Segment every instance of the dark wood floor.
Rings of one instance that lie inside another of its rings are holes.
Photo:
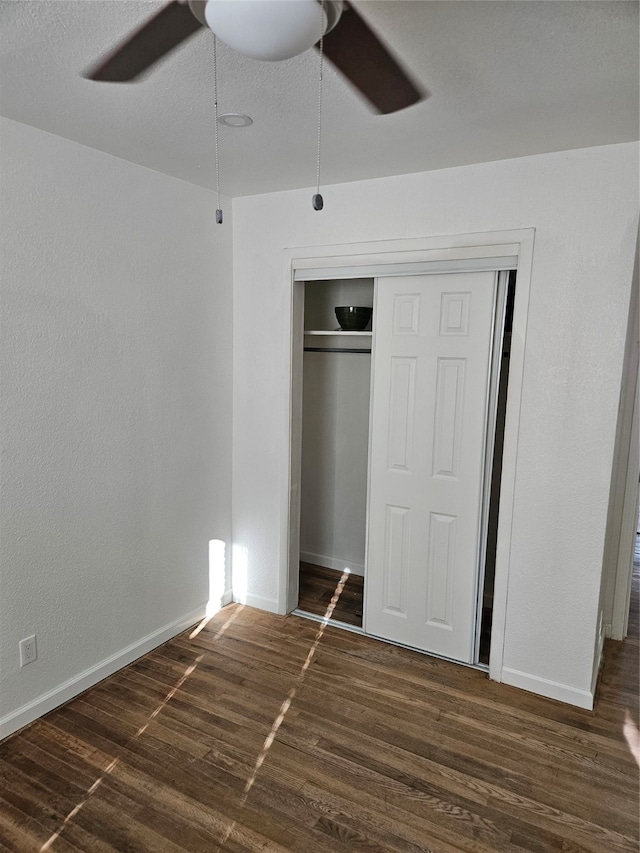
[[[188,851],[299,851],[303,853],[457,851],[551,851],[609,853],[638,851],[638,768],[629,745],[638,739],[638,578],[636,574],[630,637],[624,644],[608,643],[595,714],[492,683],[481,673],[296,617],[279,617],[235,604],[223,610],[195,636],[185,633],[0,745],[0,849],[23,853],[46,850],[91,853],[184,853]]]
[[[362,576],[350,574],[334,608],[330,608],[331,601],[342,576],[341,572],[301,561],[299,577],[299,609],[321,616],[327,616],[332,621],[362,627],[363,619],[363,592],[364,580]]]
[[[306,562],[300,562],[299,581],[299,609],[318,615],[327,617],[331,621],[362,627],[363,621],[364,578],[357,575],[350,575],[335,607],[330,609],[331,600],[341,577],[341,572]],[[483,612],[480,638],[479,659],[481,663],[488,665],[490,646],[492,614],[490,608],[486,607]]]

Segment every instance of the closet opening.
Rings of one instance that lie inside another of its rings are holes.
[[[479,609],[478,663],[489,666],[489,659],[493,610],[495,578],[499,504],[502,472],[503,449],[512,333],[515,300],[516,270],[509,270],[506,298],[499,378],[497,393],[495,431],[492,459],[485,556],[484,579]]]
[[[419,269],[403,265],[367,276],[371,266],[334,268],[311,267],[295,274],[292,295],[289,508],[287,535],[289,556],[284,592],[289,612],[481,669],[500,668],[495,647],[503,634],[491,630],[503,615],[503,538],[509,523],[509,501],[498,519],[500,489],[510,486],[510,464],[502,457],[510,436],[505,437],[508,376],[519,367],[520,337],[512,355],[517,257],[506,256],[482,262],[429,265]],[[366,305],[374,318],[361,331],[342,329],[335,308]],[[508,389],[517,395],[518,383],[513,377]]]
[[[341,330],[335,310],[340,307],[357,306],[373,310],[374,278],[357,279],[309,281],[304,283],[304,343],[302,361],[302,442],[301,451],[298,613],[323,619],[362,630],[367,524],[368,462],[372,339],[371,319],[359,331]]]

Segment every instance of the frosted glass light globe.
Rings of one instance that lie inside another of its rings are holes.
[[[317,0],[208,0],[204,12],[207,24],[222,41],[241,54],[262,60],[275,61],[287,59],[302,53],[319,41],[327,26],[327,16]]]

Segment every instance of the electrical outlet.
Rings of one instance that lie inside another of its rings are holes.
[[[20,665],[21,667],[33,662],[37,659],[37,653],[36,636],[32,634],[32,636],[22,639],[19,644],[20,656]]]

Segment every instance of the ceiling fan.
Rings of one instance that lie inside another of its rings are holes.
[[[172,0],[83,75],[90,80],[111,82],[131,82],[203,27],[210,29],[224,42],[241,53],[258,59],[281,60],[300,54],[323,39],[323,53],[379,113],[388,114],[416,103],[427,96],[408,75],[358,12],[347,0],[310,0]]]

